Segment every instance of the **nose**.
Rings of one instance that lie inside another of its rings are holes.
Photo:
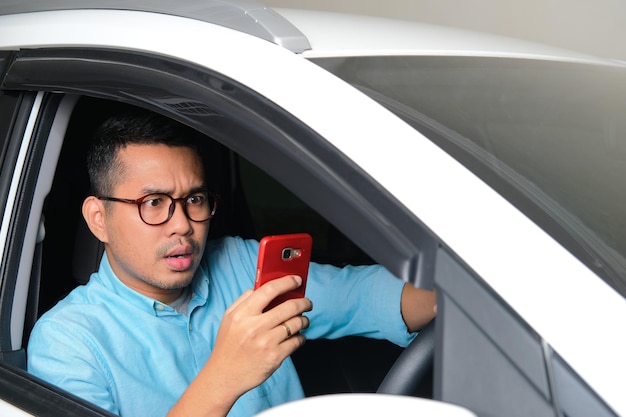
[[[184,200],[180,199],[181,200],[172,200],[172,215],[168,222],[166,223],[172,234],[178,233],[176,234],[186,235],[191,233],[193,229],[191,224],[191,220],[187,216],[185,207],[184,206]]]

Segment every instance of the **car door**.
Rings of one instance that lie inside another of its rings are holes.
[[[54,150],[50,150],[48,158],[44,157],[47,142],[52,130],[60,98],[39,92],[1,88],[0,93],[0,161],[0,206],[2,210],[2,221],[0,230],[0,414],[10,416],[41,415],[59,416],[66,415],[107,415],[55,388],[33,378],[24,371],[26,362],[23,341],[24,330],[32,324],[36,310],[32,307],[36,298],[36,286],[29,287],[30,282],[37,282],[43,233],[41,211],[45,188],[50,186],[51,179],[39,181],[40,168],[46,169],[45,164],[56,163]],[[3,80],[8,66],[13,59],[13,53],[3,53],[0,59]]]

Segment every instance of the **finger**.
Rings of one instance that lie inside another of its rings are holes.
[[[304,329],[308,328],[309,324],[309,319],[305,316],[296,316],[276,326],[274,330],[275,335],[278,340],[285,340],[289,338],[293,337],[299,334]]]
[[[277,351],[282,358],[281,362],[292,354],[306,342],[306,337],[302,334],[298,333],[288,338],[285,338],[285,330],[281,328],[283,336],[282,339],[276,346]]]
[[[295,275],[290,275],[272,280],[271,280],[254,291],[254,301],[251,300],[251,308],[261,311],[266,308],[268,304],[278,296],[292,290],[296,289],[302,285],[302,278]]]
[[[238,298],[227,308],[226,313],[227,313],[235,309],[253,294],[253,290],[249,289],[250,290],[247,290]]]
[[[300,315],[288,320],[283,324],[291,330],[292,334],[296,334],[309,327],[310,321],[308,317]]]
[[[301,333],[295,334],[287,338],[284,337],[285,332],[282,328],[283,335],[283,340],[279,343],[278,347],[285,356],[286,357],[292,354],[296,350],[303,345],[306,341],[306,337]]]
[[[291,319],[300,316],[304,313],[312,310],[312,301],[305,297],[303,298],[298,298],[287,300],[271,309],[266,311],[263,315],[267,318],[269,326],[274,327]]]

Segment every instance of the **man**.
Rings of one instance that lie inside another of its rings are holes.
[[[269,283],[252,292],[258,243],[232,237],[206,242],[211,217],[215,214],[217,202],[206,189],[205,170],[192,133],[156,114],[139,112],[112,117],[98,131],[87,161],[94,195],[85,198],[82,213],[91,231],[106,247],[99,271],[92,275],[88,284],[77,288],[39,320],[32,333],[28,350],[30,372],[121,416],[249,416],[277,404],[303,397],[302,389],[289,355],[304,343],[305,338],[336,337],[355,334],[388,339],[402,346],[409,343],[415,332],[434,317],[435,294],[403,284],[380,266],[335,268],[311,263],[306,298],[287,301],[264,313],[265,307],[278,295],[302,285],[300,277],[288,276]]]

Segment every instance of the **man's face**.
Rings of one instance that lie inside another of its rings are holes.
[[[106,239],[105,244],[107,255],[114,272],[122,282],[141,293],[167,303],[190,283],[202,256],[210,222],[193,222],[185,216],[181,203],[177,202],[172,218],[166,223],[156,226],[147,225],[141,219],[136,205],[114,202],[110,202],[105,218]],[[130,199],[137,199],[147,194],[164,193],[176,198],[181,198],[204,186],[202,162],[194,150],[184,147],[170,147],[163,145],[132,145],[120,150],[118,158],[125,168],[123,176],[115,188],[112,197]]]

